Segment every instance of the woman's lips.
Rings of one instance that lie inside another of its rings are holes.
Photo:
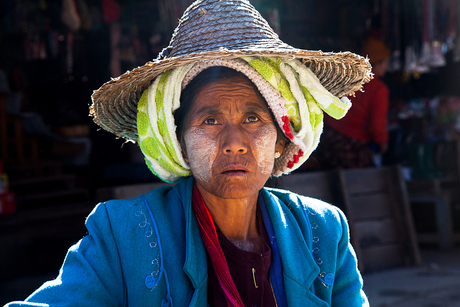
[[[227,171],[229,172],[225,172],[221,174],[227,177],[239,177],[244,176],[248,173],[247,172],[241,171]]]
[[[224,168],[220,173],[220,174],[227,175],[242,175],[248,173],[249,171],[248,169],[242,166],[231,166]]]

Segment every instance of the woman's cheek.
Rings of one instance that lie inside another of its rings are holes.
[[[214,138],[207,132],[201,129],[192,127],[185,132],[184,139],[189,162],[193,176],[199,181],[203,182],[207,182],[211,179],[212,169],[215,154],[217,151],[217,144]]]
[[[261,173],[270,175],[272,172],[274,164],[274,156],[275,146],[277,138],[277,132],[275,127],[271,125],[266,125],[260,129],[253,135],[254,139],[254,147],[253,154],[257,161],[259,169]]]

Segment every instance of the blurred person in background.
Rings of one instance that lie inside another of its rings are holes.
[[[361,54],[368,57],[372,66],[374,77],[369,83],[364,84],[363,90],[355,93],[355,97],[351,98],[352,106],[345,117],[338,121],[325,114],[325,126],[323,136],[314,156],[321,169],[346,168],[346,169],[376,166],[374,158],[384,153],[387,149],[388,136],[387,121],[389,102],[389,89],[381,79],[387,71],[390,54],[390,49],[380,40],[370,36],[365,41],[361,49]]]

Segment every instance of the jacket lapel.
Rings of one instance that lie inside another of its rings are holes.
[[[291,306],[303,306],[307,305],[305,300],[310,300],[314,305],[318,305],[318,300],[310,290],[313,289],[313,283],[320,272],[320,269],[313,257],[311,249],[311,229],[301,229],[293,216],[287,207],[276,197],[264,189],[261,194],[264,198],[267,209],[271,219],[279,249],[283,270],[285,288],[288,304]]]
[[[183,269],[184,271],[189,277],[195,290],[193,297],[189,306],[207,306],[207,261],[206,250],[200,235],[198,224],[193,212],[191,204],[191,198],[193,183],[193,179],[191,176],[190,178],[182,179],[179,188],[184,208],[186,223],[186,257]]]

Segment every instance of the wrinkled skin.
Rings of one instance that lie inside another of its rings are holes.
[[[240,240],[244,241],[251,238],[250,232],[256,230],[255,223],[255,210],[257,206],[258,191],[262,188],[273,170],[275,150],[282,152],[284,145],[283,140],[277,141],[277,131],[266,103],[250,82],[246,78],[236,77],[229,80],[213,82],[203,88],[198,92],[186,118],[184,138],[185,146],[185,154],[198,187],[212,216],[226,236],[235,243]]]
[[[257,93],[249,82],[242,78],[236,78],[235,82],[215,82],[203,88],[197,95],[187,117],[184,139],[185,140],[186,154],[193,174],[199,186],[215,196],[226,199],[237,199],[250,196],[259,191],[268,179],[273,169],[275,148],[277,137],[277,132],[268,107],[262,97]]]

